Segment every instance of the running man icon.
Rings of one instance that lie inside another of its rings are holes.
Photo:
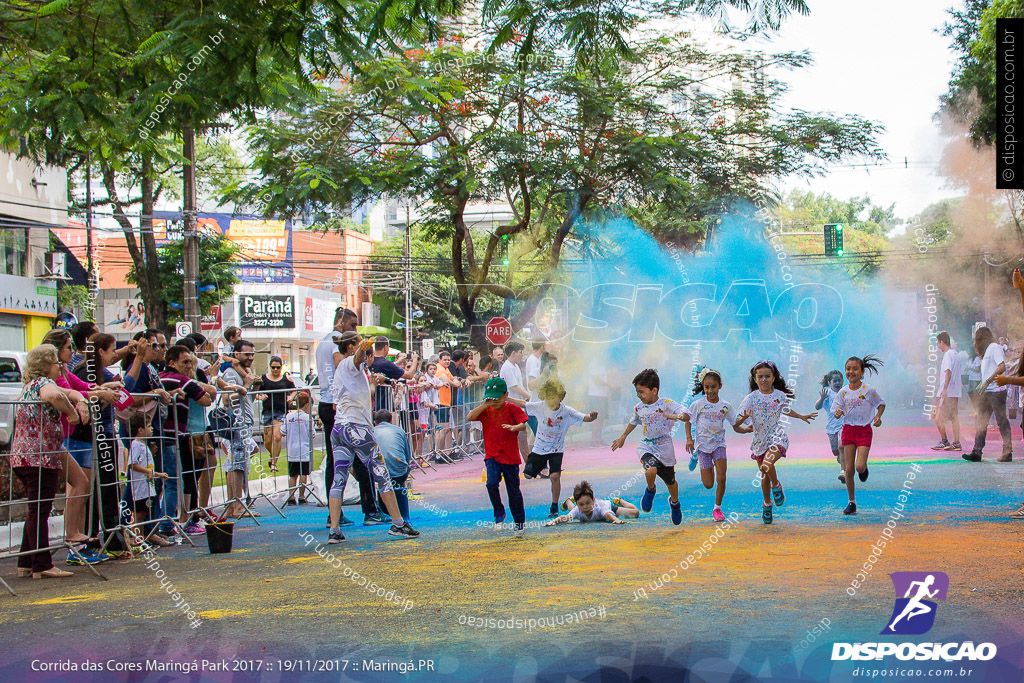
[[[933,626],[938,604],[932,600],[945,600],[949,582],[948,576],[941,572],[898,572],[890,574],[897,596],[893,611],[888,625],[881,634],[919,635],[927,632]]]

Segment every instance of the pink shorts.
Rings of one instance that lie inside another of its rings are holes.
[[[760,467],[768,451],[766,451],[759,455],[751,454],[751,459],[755,460]],[[786,457],[786,451],[788,450],[780,445],[774,445],[773,447],[777,449],[780,453],[780,457]],[[771,450],[770,448],[767,450]]]
[[[841,436],[841,441],[843,445],[854,445],[857,447],[871,447],[873,433],[871,425],[865,425],[861,426],[855,425],[844,425]]]

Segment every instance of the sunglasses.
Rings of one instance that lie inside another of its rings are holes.
[[[270,368],[272,370],[279,370],[283,367],[282,366],[278,365],[277,366],[271,365]]]

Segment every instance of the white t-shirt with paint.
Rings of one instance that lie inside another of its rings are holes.
[[[629,423],[635,425],[643,425],[642,438],[636,449],[637,454],[641,457],[646,454],[652,454],[663,464],[667,466],[673,466],[677,463],[671,434],[676,424],[675,421],[667,419],[668,414],[677,415],[685,412],[685,407],[672,399],[660,398],[650,404],[637,403]]]
[[[281,433],[286,439],[287,458],[288,462],[310,462],[311,451],[310,438],[311,431],[315,433],[315,427],[311,428],[311,422],[310,415],[303,411],[297,411],[288,413],[281,426]]]
[[[1005,358],[1003,350],[998,343],[991,343],[987,348],[981,363],[980,373],[982,382],[994,375],[998,366],[1005,361]],[[999,387],[993,380],[986,389],[986,392],[1006,392],[1006,387]]]
[[[787,394],[775,388],[767,394],[756,389],[743,398],[738,409],[738,413],[751,412],[750,423],[753,428],[753,438],[751,446],[752,453],[757,456],[763,455],[774,445],[788,450],[789,440],[780,422],[780,417],[789,400]]]
[[[525,403],[525,411],[538,419],[538,427],[532,452],[541,455],[563,452],[565,438],[570,427],[582,424],[586,416],[563,402],[556,411],[551,411],[545,401],[533,401]]]
[[[332,391],[332,396],[336,410],[335,425],[350,424],[359,424],[372,426],[371,397],[369,382],[366,374],[361,368],[357,368],[354,363],[354,355],[342,359],[334,371]]]
[[[129,480],[133,499],[137,501],[149,498],[155,498],[156,494],[155,485],[151,480],[147,480],[144,474],[131,469],[130,465],[140,465],[144,468],[153,471],[154,461],[152,453],[147,445],[141,440],[133,439],[130,446],[128,463],[129,467]]]
[[[577,506],[570,511],[569,516],[572,520],[576,520],[581,522],[596,521],[603,521],[605,515],[612,512],[612,505],[610,500],[602,499],[595,499],[593,509],[590,516],[584,515]]]
[[[962,395],[962,384],[960,358],[957,352],[950,348],[944,353],[941,364],[938,382],[940,392],[945,384],[946,374],[947,370],[951,372],[949,384],[945,396],[949,398],[960,398]]]
[[[702,396],[690,404],[684,411],[691,417],[691,429],[696,450],[708,455],[718,448],[726,446],[724,425],[727,420],[731,424],[735,424],[737,415],[730,403],[720,399],[715,403],[711,403],[706,396]]]
[[[838,408],[842,408],[846,425],[857,426],[865,426],[870,424],[878,406],[886,404],[875,388],[863,383],[858,389],[854,390],[848,385],[843,387],[839,392],[832,406],[833,411]]]

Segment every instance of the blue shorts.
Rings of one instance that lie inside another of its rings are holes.
[[[265,412],[261,414],[261,425],[264,427],[270,427],[275,423],[279,425],[283,423],[285,415],[284,413],[277,413]]]
[[[93,449],[91,442],[84,442],[68,438],[64,441],[64,446],[68,451],[71,456],[80,467],[84,469],[91,469],[92,465]]]

